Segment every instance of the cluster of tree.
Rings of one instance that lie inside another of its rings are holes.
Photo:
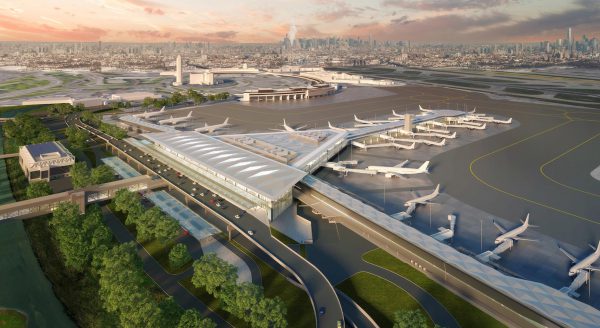
[[[394,313],[394,323],[393,328],[425,328],[429,327],[428,321],[422,311],[418,310],[402,310]],[[443,328],[436,324],[435,323],[434,328]]]
[[[168,255],[170,265],[172,269],[177,269],[182,267],[191,260],[190,254],[186,245],[181,243],[176,243],[170,251]]]
[[[160,108],[164,106],[171,106],[176,105],[189,100],[190,101],[197,105],[201,104],[207,101],[214,101],[225,100],[229,98],[230,94],[226,92],[205,95],[193,89],[188,89],[186,93],[182,93],[178,91],[174,92],[170,97],[166,97],[155,99],[148,97],[143,100],[142,106],[147,108],[152,106],[156,108]]]
[[[44,180],[32,182],[27,186],[26,191],[26,195],[28,199],[29,199],[46,196],[52,194],[52,190],[48,182]]]
[[[111,104],[111,108],[114,109],[125,108],[129,108],[132,106],[131,102],[127,101],[126,102],[120,101],[118,102],[112,102]]]
[[[103,122],[98,116],[88,111],[84,111],[80,117],[82,121],[97,128],[101,131],[117,139],[121,140],[127,136],[127,131],[116,126],[108,123]]]
[[[5,152],[18,152],[18,146],[48,142],[55,140],[55,136],[53,134],[42,122],[39,118],[26,114],[18,114],[13,120],[9,120],[3,124],[4,135],[7,141]]]
[[[101,259],[112,243],[112,235],[110,231],[102,221],[102,214],[98,206],[90,206],[87,210],[85,214],[80,214],[79,205],[67,202],[62,202],[53,212],[53,216],[49,223],[50,226],[58,243],[58,247],[64,259],[67,266],[80,272],[91,266],[94,270],[98,270]]]
[[[194,273],[191,281],[193,285],[199,288],[203,288],[210,294],[221,301],[226,311],[246,322],[252,327],[257,328],[272,328],[287,327],[286,315],[287,311],[285,304],[278,297],[272,298],[265,297],[263,292],[262,287],[248,282],[237,284],[237,269],[232,265],[219,258],[213,252],[203,256],[194,263]]]
[[[74,106],[70,104],[65,103],[63,104],[53,104],[48,106],[48,111],[49,115],[54,116],[65,116],[74,112],[79,112],[83,111],[85,108],[84,104],[79,103]]]
[[[106,165],[100,165],[90,170],[85,162],[77,162],[71,167],[70,172],[71,180],[74,188],[76,189],[86,187],[86,186],[100,184],[109,182],[114,181],[115,177],[115,173],[111,168]]]
[[[146,327],[171,327],[176,326],[182,328],[213,328],[217,326],[210,319],[202,319],[197,310],[190,310],[184,311],[170,298],[158,298],[146,287],[152,285],[143,270],[141,260],[137,254],[135,244],[131,242],[116,246],[106,252],[102,258],[99,274],[100,297],[107,311],[117,316],[121,327],[129,328]]]
[[[165,214],[157,207],[152,207],[146,211],[141,203],[139,194],[125,189],[119,189],[115,195],[113,202],[115,209],[127,215],[125,224],[130,225],[135,225],[137,233],[137,239],[140,241],[147,241],[152,239],[156,239],[163,244],[178,236],[180,232],[180,227],[177,221]]]
[[[86,130],[80,129],[70,126],[65,129],[65,134],[69,143],[71,148],[77,149],[81,149],[85,148],[86,143],[89,138],[89,134]]]

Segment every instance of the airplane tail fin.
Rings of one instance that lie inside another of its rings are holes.
[[[330,122],[329,120],[328,122],[328,126],[331,130],[332,129],[334,128]]]
[[[600,254],[600,239],[597,246],[594,250],[595,255],[596,254]]]
[[[229,118],[230,117],[227,117],[224,122],[223,124],[226,125],[228,124]]]
[[[425,109],[420,105],[418,105],[420,111],[428,111]]]
[[[428,167],[430,162],[428,161],[425,162],[420,166],[418,170],[421,171],[428,173]]]
[[[396,116],[400,116],[402,115],[398,115],[395,111],[396,110],[392,110],[393,115]]]
[[[412,149],[410,150],[415,149],[416,144],[417,143],[413,142],[410,147],[409,149]]]
[[[160,111],[161,112],[165,111],[166,110],[166,106],[163,106]]]
[[[440,184],[437,184],[437,185],[433,193],[437,195],[438,193],[439,195]]]
[[[191,117],[192,113],[192,111],[190,111],[186,117],[189,117],[187,118]]]
[[[476,108],[475,106],[473,110],[468,113],[473,114],[476,112]]]
[[[360,121],[359,120],[356,114],[354,114],[354,118],[356,121]]]

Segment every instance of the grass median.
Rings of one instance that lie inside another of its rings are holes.
[[[0,327],[5,328],[25,328],[27,325],[27,317],[23,314],[18,311],[9,309],[0,309]]]
[[[375,249],[362,255],[363,260],[372,264],[382,267],[395,273],[411,281],[425,290],[440,302],[454,317],[463,328],[480,327],[493,328],[506,327],[502,323],[452,292],[429,278],[425,275],[381,249]]]
[[[433,322],[420,305],[414,298],[401,288],[387,280],[367,272],[359,272],[340,283],[336,287],[350,297],[366,311],[380,327],[392,327],[394,320],[394,313],[401,310],[419,310],[424,314],[428,321],[430,327],[433,327]]]

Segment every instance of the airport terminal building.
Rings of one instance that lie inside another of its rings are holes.
[[[261,156],[215,138],[191,131],[187,132],[165,132],[142,134],[149,142],[140,142],[136,146],[146,150],[153,156],[171,164],[173,168],[197,182],[206,186],[229,201],[243,208],[264,211],[269,220],[275,218],[292,204],[292,187],[305,176],[306,172],[266,157]]]

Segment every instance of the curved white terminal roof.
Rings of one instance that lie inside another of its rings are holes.
[[[307,174],[300,170],[237,147],[214,138],[194,131],[185,132],[164,132],[143,134],[142,136],[173,153],[185,160],[215,173],[223,178],[231,180],[273,201],[277,200],[290,191],[293,186]]]

